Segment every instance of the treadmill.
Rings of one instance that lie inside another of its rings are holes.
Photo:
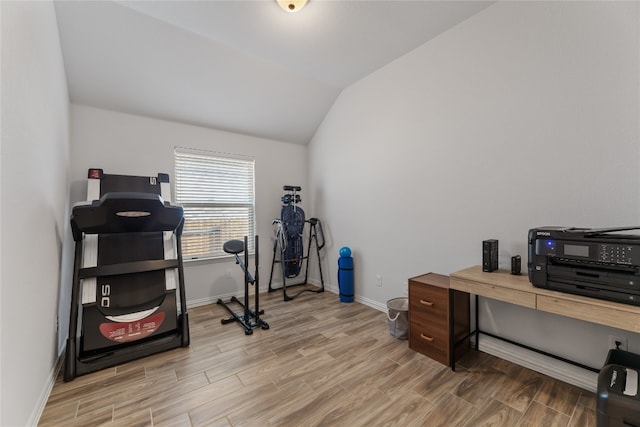
[[[64,362],[64,381],[72,381],[75,377],[170,349],[189,346],[189,328],[186,304],[181,244],[184,216],[182,207],[172,205],[169,176],[161,173],[150,177],[105,174],[102,169],[88,169],[87,202],[78,203],[72,208],[71,225],[75,248],[69,331]]]

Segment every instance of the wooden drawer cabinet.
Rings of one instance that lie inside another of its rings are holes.
[[[452,335],[455,345],[455,361],[469,350],[469,294],[465,292],[449,290],[449,277],[433,273],[429,273],[409,279],[409,344],[410,348],[446,365],[451,367],[450,346]],[[450,304],[454,304],[455,319],[451,319]]]

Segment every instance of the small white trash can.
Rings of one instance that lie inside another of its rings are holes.
[[[398,339],[408,339],[409,330],[408,317],[408,297],[397,297],[399,298],[394,298],[387,301],[387,306],[388,312],[387,312],[389,331],[392,336]]]

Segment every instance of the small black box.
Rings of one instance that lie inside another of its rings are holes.
[[[511,274],[516,275],[520,275],[521,273],[521,257],[520,255],[516,255],[511,257]]]
[[[491,239],[483,241],[483,263],[482,267],[484,272],[490,272],[494,271],[498,269],[498,240],[494,239]]]

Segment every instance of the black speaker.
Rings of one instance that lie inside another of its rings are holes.
[[[511,256],[511,274],[516,275],[520,275],[521,273],[521,255]]]
[[[491,239],[483,241],[483,262],[482,266],[484,272],[490,272],[494,271],[498,269],[498,240],[494,239]]]

